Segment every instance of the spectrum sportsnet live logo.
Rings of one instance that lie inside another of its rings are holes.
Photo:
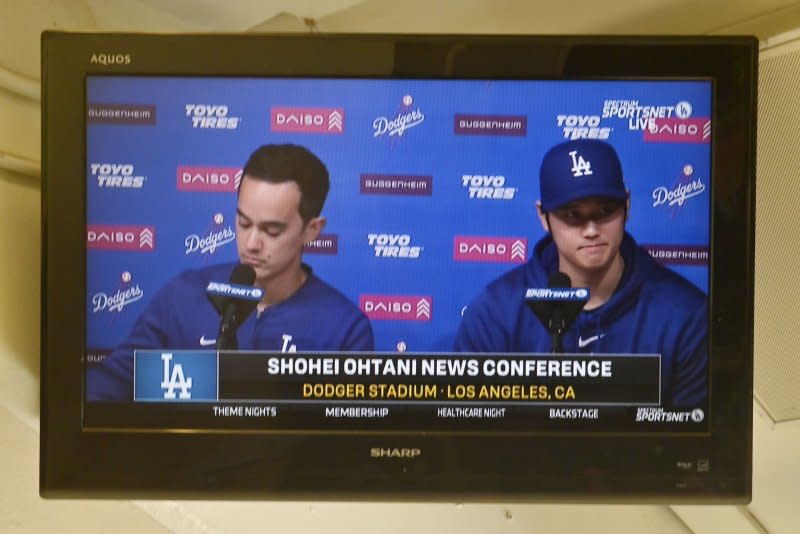
[[[459,261],[503,263],[524,263],[527,258],[527,238],[517,237],[457,236],[454,240],[454,260]]]
[[[126,271],[121,274],[119,286],[115,290],[97,292],[92,297],[92,313],[98,313],[102,312],[117,313],[122,312],[125,307],[143,298],[145,294],[138,284],[132,284],[133,277],[130,272]]]
[[[235,192],[239,187],[242,177],[242,169],[237,167],[182,166],[177,167],[177,190],[182,191],[205,192]]]
[[[109,225],[87,225],[87,249],[94,249],[140,251],[151,251],[155,249],[155,226]]]
[[[271,107],[271,131],[282,132],[329,134],[340,135],[344,133],[344,108],[291,107]]]
[[[359,301],[361,310],[366,314],[369,319],[377,320],[431,321],[432,312],[432,296],[391,295],[361,295]]]

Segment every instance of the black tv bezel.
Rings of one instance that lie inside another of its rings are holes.
[[[219,35],[90,34],[47,32],[42,34],[42,277],[40,494],[46,497],[400,500],[640,502],[749,502],[751,497],[756,89],[758,41],[751,37],[368,35]],[[83,428],[83,356],[85,352],[85,77],[92,74],[473,79],[708,79],[713,81],[712,204],[710,271],[710,432],[702,435],[650,434],[473,435],[389,432],[185,432],[90,431]],[[368,451],[373,447],[413,448],[424,452],[414,459],[372,459]],[[708,474],[679,468],[680,461],[710,457],[712,468]],[[96,62],[101,53],[113,61]]]

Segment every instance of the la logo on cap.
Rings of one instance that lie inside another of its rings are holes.
[[[573,150],[568,153],[571,157],[573,166],[571,170],[575,178],[579,177],[592,174],[591,167],[591,162],[587,161],[581,156],[577,154],[577,150]]]

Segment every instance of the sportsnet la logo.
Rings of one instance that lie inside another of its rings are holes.
[[[697,408],[690,411],[667,411],[660,407],[641,407],[637,409],[636,418],[636,422],[655,422],[678,423],[701,423],[705,418],[704,410]]]
[[[97,313],[105,311],[110,312],[122,312],[125,307],[143,298],[144,294],[138,284],[132,285],[132,274],[126,271],[122,273],[118,287],[114,290],[106,292],[98,292],[93,295],[92,300],[92,312]]]
[[[135,170],[133,165],[128,163],[90,163],[90,173],[97,181],[97,187],[105,188],[141,189],[147,177],[140,175],[136,175]]]
[[[140,251],[152,251],[155,247],[155,228],[151,226],[109,225],[88,225],[87,230],[87,248],[94,249]]]
[[[201,129],[213,129],[232,130],[237,129],[241,121],[241,117],[229,115],[229,109],[227,105],[219,104],[185,104],[185,114],[191,121],[192,128]]]
[[[525,263],[527,256],[527,238],[520,237],[455,236],[454,243],[454,261],[505,263]]]
[[[470,199],[510,200],[513,200],[519,188],[506,187],[506,177],[501,175],[472,175],[466,174],[462,176],[462,185],[468,192]]]
[[[412,245],[412,240],[410,234],[397,234],[371,233],[367,235],[369,246],[374,247],[374,253],[375,257],[386,258],[393,258],[416,259],[420,257],[423,247]]]
[[[191,234],[186,237],[184,241],[185,245],[185,254],[188,255],[198,253],[202,255],[207,254],[214,254],[217,249],[230,243],[235,241],[235,232],[231,226],[224,226],[224,217],[222,213],[218,213],[213,216],[211,225],[207,231],[202,234]]]
[[[239,187],[242,177],[242,169],[237,167],[180,166],[177,169],[177,190],[182,191],[207,192],[235,192]]]
[[[391,118],[384,116],[377,117],[373,122],[373,137],[380,137],[384,135],[402,137],[406,131],[423,123],[426,118],[420,108],[413,109],[414,98],[409,94],[405,94],[402,99],[401,104],[397,112]]]
[[[359,300],[361,309],[369,319],[380,320],[430,321],[432,313],[432,297],[428,296],[386,295],[361,295]]]
[[[327,134],[342,135],[344,130],[344,108],[293,107],[271,107],[271,131]]]

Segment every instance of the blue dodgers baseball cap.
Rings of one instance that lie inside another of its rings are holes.
[[[623,200],[627,199],[627,192],[624,184],[622,168],[618,155],[611,145],[599,140],[582,139],[561,143],[551,148],[544,156],[540,169],[540,199],[543,211],[550,211],[582,198],[598,196]]]

